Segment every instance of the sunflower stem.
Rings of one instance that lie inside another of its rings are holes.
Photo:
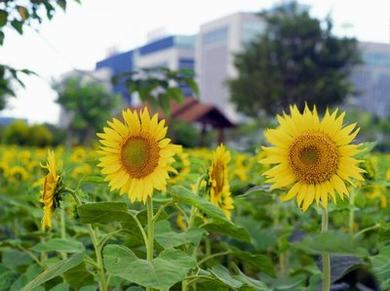
[[[331,281],[331,270],[330,257],[329,253],[324,252],[323,254],[322,252],[322,261],[323,277],[322,281],[323,291],[330,291]],[[322,226],[321,231],[324,233],[328,231],[328,213],[327,208],[323,208],[322,217]]]
[[[352,235],[354,232],[354,228],[355,210],[354,202],[355,198],[355,192],[353,191],[351,191],[350,199],[349,212],[349,231]]]
[[[89,223],[88,227],[92,243],[94,247],[95,251],[96,258],[96,262],[99,280],[99,290],[102,291],[106,291],[107,289],[106,278],[103,263],[102,255],[98,240],[94,228]]]
[[[66,222],[65,209],[61,207],[60,210],[60,221],[61,233],[61,237],[62,239],[66,239]],[[61,252],[61,256],[64,260],[68,257],[67,256],[66,252]]]
[[[151,196],[150,195],[147,199],[147,246],[146,244],[147,260],[150,264],[151,263],[153,259],[154,249],[154,233],[153,208],[153,204]],[[145,289],[148,291],[153,290],[150,288]]]

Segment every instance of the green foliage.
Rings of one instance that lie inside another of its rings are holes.
[[[171,137],[172,135],[173,141],[176,145],[177,144],[183,145],[184,147],[191,148],[198,146],[199,146],[199,140],[201,139],[199,131],[191,124],[175,120],[175,121],[171,123],[170,131],[172,132]]]
[[[52,134],[48,128],[44,125],[34,125],[30,126],[24,121],[19,120],[12,123],[5,128],[3,132],[3,141],[8,144],[13,144],[25,146],[29,146],[44,147],[52,145],[53,138]]]
[[[15,97],[16,95],[14,89],[14,83],[17,83],[19,86],[24,87],[24,83],[21,79],[21,75],[30,75],[35,74],[31,71],[26,69],[18,70],[8,66],[0,64],[0,110],[4,109],[6,105],[6,98],[10,96]],[[1,30],[0,32],[0,44],[1,42]],[[1,12],[0,17],[1,19]]]
[[[190,269],[196,266],[196,261],[191,257],[182,251],[173,249],[167,249],[160,253],[160,255],[151,262],[138,258],[131,250],[125,247],[116,245],[109,245],[105,247],[104,252],[105,265],[109,274],[117,276],[145,287],[154,288],[160,290],[167,290],[176,283],[182,281]]]
[[[9,27],[22,35],[25,27],[31,26],[37,23],[41,23],[46,18],[50,20],[54,15],[55,11],[59,9],[65,10],[68,0],[59,0],[55,1],[47,0],[33,0],[29,1],[17,0],[9,0],[5,1],[1,1],[0,10],[0,47],[3,45],[6,38],[5,33]],[[26,69],[20,70],[1,64],[0,65],[0,110],[4,109],[6,102],[6,98],[10,96],[15,96],[14,87],[14,83],[17,83],[23,87],[25,87],[20,77],[21,74],[28,75],[35,74],[31,71]],[[79,0],[74,1],[79,2]]]
[[[76,138],[76,143],[88,143],[94,138],[96,129],[102,128],[106,121],[119,110],[121,103],[121,97],[118,95],[112,95],[100,82],[84,77],[69,77],[60,82],[54,84],[53,88],[57,91],[58,95],[56,102],[60,104],[65,111],[69,119],[69,123],[67,128],[68,132],[68,139],[71,139],[72,135]]]
[[[236,55],[235,65],[239,73],[238,78],[228,81],[231,92],[231,99],[237,106],[238,110],[249,116],[256,117],[267,115],[273,115],[287,109],[290,104],[296,104],[301,108],[306,100],[310,104],[316,104],[319,109],[323,110],[328,106],[342,102],[347,95],[354,91],[348,78],[352,67],[360,62],[360,58],[357,48],[357,40],[349,38],[340,38],[333,35],[332,30],[332,21],[328,18],[323,22],[310,16],[308,12],[298,8],[296,3],[288,3],[261,14],[266,23],[266,30],[247,45],[244,51]]]
[[[4,131],[3,135],[4,135],[3,139],[5,143],[10,144],[27,145],[29,142],[29,128],[28,124],[24,121],[15,121],[5,128]]]
[[[123,73],[113,77],[113,83],[124,82],[130,94],[137,93],[142,102],[149,104],[155,109],[161,109],[167,117],[170,113],[170,104],[172,100],[178,103],[183,102],[184,98],[183,92],[180,87],[185,86],[190,87],[196,97],[199,95],[199,91],[197,83],[194,80],[194,74],[192,70],[182,70],[176,71],[163,67],[157,68],[149,68],[136,70],[128,73]]]
[[[29,282],[22,290],[25,291],[33,290],[33,289],[54,278],[61,275],[67,271],[77,266],[83,262],[84,254],[85,253],[77,253],[72,256],[68,259],[64,261],[60,261],[52,265],[46,270],[38,275],[35,279]]]

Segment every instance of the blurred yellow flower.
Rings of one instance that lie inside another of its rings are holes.
[[[48,229],[52,227],[52,216],[53,212],[57,206],[57,199],[58,189],[60,178],[55,158],[55,155],[53,151],[49,150],[48,152],[48,156],[46,165],[41,166],[48,171],[48,172],[44,179],[43,188],[41,192],[41,199],[44,204],[43,212],[43,218],[41,224],[43,230]]]
[[[29,175],[26,169],[20,166],[15,166],[11,168],[9,172],[9,176],[15,181],[24,181],[28,179]]]
[[[231,198],[230,186],[228,178],[228,164],[231,158],[230,152],[221,144],[215,151],[211,165],[209,169],[209,183],[210,191],[209,193],[211,202],[222,209],[227,217],[230,219],[232,211],[234,208],[234,203],[232,197]]]

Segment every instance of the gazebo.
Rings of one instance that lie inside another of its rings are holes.
[[[222,113],[216,106],[209,104],[203,103],[196,99],[191,97],[186,97],[183,103],[179,103],[172,101],[170,104],[170,110],[171,114],[169,118],[171,120],[177,120],[182,121],[188,123],[197,123],[201,125],[201,133],[202,139],[200,143],[204,145],[204,140],[208,125],[209,126],[217,130],[218,130],[218,143],[224,142],[224,130],[227,128],[231,128],[236,126],[233,122],[229,120],[227,116]],[[132,107],[132,109],[141,110],[141,106]],[[162,118],[164,115],[160,109],[159,114]],[[150,110],[153,111],[150,105],[147,105]]]

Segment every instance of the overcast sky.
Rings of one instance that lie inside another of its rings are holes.
[[[109,49],[114,47],[121,51],[130,49],[145,43],[149,32],[163,27],[168,34],[196,34],[200,24],[228,14],[240,11],[250,11],[255,12],[273,5],[278,1],[260,0],[166,0],[162,1],[156,0],[131,1],[125,0],[83,0],[81,5],[70,1],[66,14],[59,11],[51,21],[46,21],[38,27],[39,33],[27,28],[24,35],[20,36],[11,30],[6,32],[5,46],[0,47],[0,63],[20,68],[28,68],[38,73],[39,77],[24,78],[27,88],[18,90],[18,98],[11,101],[8,109],[1,112],[0,116],[9,116],[25,118],[32,122],[57,122],[59,109],[54,102],[55,94],[50,88],[50,80],[73,68],[90,70],[94,69],[96,61],[103,59]],[[356,36],[359,40],[389,43],[390,33],[390,0],[303,0],[299,2],[310,5],[312,15],[322,18],[329,14],[334,18],[336,33]]]

